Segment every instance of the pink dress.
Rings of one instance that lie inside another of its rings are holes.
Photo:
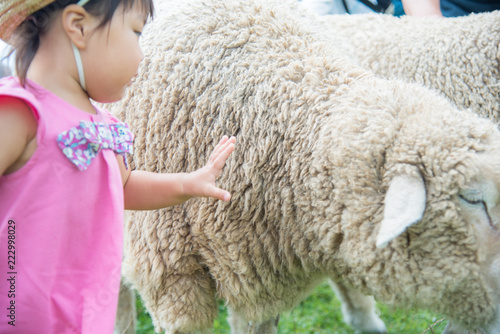
[[[80,170],[63,153],[57,142],[58,135],[78,125],[80,121],[108,122],[108,117],[101,111],[94,115],[81,111],[38,85],[29,82],[24,90],[15,78],[0,79],[0,96],[11,96],[20,98],[30,106],[38,122],[36,139],[38,144],[36,151],[26,165],[16,172],[0,177],[0,333],[92,333],[112,333],[116,314],[121,269],[124,200],[121,176],[114,151],[107,149],[101,150],[85,170]]]

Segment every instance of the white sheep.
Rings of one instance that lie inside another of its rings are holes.
[[[333,15],[317,17],[329,26],[326,30],[334,43],[360,65],[371,70],[376,74],[391,79],[396,78],[418,83],[437,90],[441,92],[460,108],[470,108],[479,114],[491,118],[498,124],[500,119],[500,10],[491,13],[472,14],[468,16],[442,19],[438,18],[395,17],[388,15]]]
[[[376,74],[391,79],[395,78],[418,83],[437,90],[442,93],[460,109],[469,108],[478,114],[489,118],[500,124],[500,51],[499,47],[500,25],[500,11],[490,12],[462,17],[442,19],[434,18],[419,18],[407,16],[398,18],[387,15],[328,15],[317,18],[330,26],[325,30],[334,44],[359,65],[371,70]],[[357,322],[370,317],[365,314],[357,314],[347,309],[343,314],[346,319],[354,318]],[[460,333],[451,322],[444,333]],[[350,308],[355,310],[364,305],[361,303]]]
[[[212,0],[186,3],[184,8],[163,12],[147,29],[143,43],[146,56],[140,74],[125,99],[111,109],[132,126],[137,135],[133,166],[165,173],[199,168],[214,141],[223,134],[238,135],[238,148],[229,161],[220,181],[234,196],[229,204],[200,198],[169,209],[131,214],[126,223],[127,237],[124,270],[128,279],[140,293],[157,327],[171,333],[188,332],[211,327],[217,311],[216,296],[225,300],[231,311],[231,326],[235,332],[275,333],[277,315],[301,301],[317,283],[328,276],[349,289],[348,294],[369,294],[388,304],[428,308],[445,314],[464,327],[500,332],[500,238],[499,234],[500,134],[495,125],[466,110],[461,112],[433,92],[414,84],[379,79],[340,56],[325,36],[322,24],[295,9],[294,2],[240,1]]]

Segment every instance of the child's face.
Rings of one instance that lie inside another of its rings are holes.
[[[124,11],[121,4],[117,9],[110,23],[103,28],[92,30],[87,47],[82,52],[82,56],[88,92],[91,98],[99,102],[113,102],[121,99],[126,88],[136,74],[140,63],[143,58],[143,54],[139,45],[139,36],[144,27],[146,16],[139,6],[135,5],[130,9]],[[95,22],[100,22],[97,18]]]

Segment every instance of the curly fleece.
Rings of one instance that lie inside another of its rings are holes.
[[[480,271],[485,260],[479,256],[486,246],[478,242],[478,232],[463,220],[457,207],[457,191],[480,173],[475,163],[477,154],[485,154],[500,145],[500,136],[496,126],[470,112],[460,112],[435,93],[413,84],[379,79],[343,58],[325,37],[323,25],[296,10],[294,1],[284,4],[261,1],[214,1],[189,2],[183,7],[162,12],[144,34],[143,47],[146,56],[139,75],[123,100],[111,109],[135,130],[136,138],[132,167],[159,172],[192,171],[202,166],[221,135],[237,135],[237,146],[218,182],[234,196],[229,203],[200,198],[164,210],[131,213],[126,222],[125,276],[141,294],[157,328],[179,333],[211,327],[217,312],[216,298],[222,298],[236,312],[246,315],[249,320],[267,320],[299,303],[319,281],[327,277],[337,278],[386,303],[410,307],[425,307],[443,313],[470,328],[484,323],[493,316],[492,292]],[[423,220],[381,250],[375,248],[375,238],[383,213],[384,195],[393,176],[402,173],[423,176],[427,190],[427,207]]]
[[[334,15],[317,18],[329,25],[328,32],[334,42],[343,46],[346,52],[360,65],[371,70],[376,74],[390,79],[397,78],[415,82],[440,91],[460,108],[470,108],[477,113],[500,123],[500,11],[496,11],[460,17],[443,19],[435,18],[418,18],[406,16],[399,18],[387,15]]]

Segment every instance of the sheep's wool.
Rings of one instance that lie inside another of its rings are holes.
[[[444,19],[422,18],[407,16],[399,18],[388,15],[334,15],[321,17],[329,26],[328,33],[333,42],[343,46],[344,51],[362,66],[371,70],[376,74],[390,79],[397,78],[415,82],[440,91],[460,108],[471,108],[474,112],[500,122],[500,11]]]
[[[145,57],[140,73],[124,100],[111,108],[137,133],[132,164],[137,168],[160,172],[192,171],[203,166],[215,144],[224,135],[237,135],[237,148],[229,159],[218,184],[232,193],[233,199],[227,203],[209,199],[193,199],[182,205],[158,211],[130,213],[126,223],[127,238],[124,271],[127,278],[140,293],[157,326],[172,331],[188,331],[212,326],[217,310],[216,298],[223,298],[231,308],[253,320],[267,320],[296,305],[322,278],[331,277],[387,303],[410,307],[429,307],[471,327],[487,322],[494,312],[491,293],[480,273],[482,245],[477,242],[476,231],[461,218],[454,200],[459,189],[478,173],[473,156],[500,144],[499,133],[494,125],[468,112],[459,112],[436,94],[417,85],[379,79],[345,59],[325,37],[323,25],[295,8],[295,1],[285,2],[213,0],[187,3],[181,8],[168,7],[147,29],[143,43]],[[399,173],[423,176],[427,190],[427,208],[423,220],[381,250],[375,248],[375,239],[382,216],[384,196],[390,180]]]

